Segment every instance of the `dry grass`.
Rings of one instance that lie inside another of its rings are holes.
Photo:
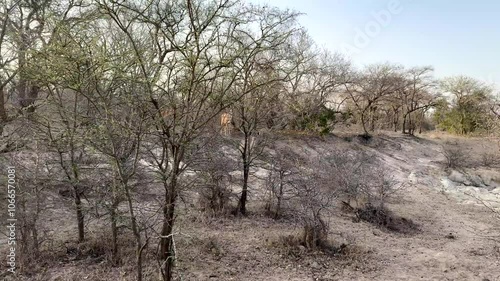
[[[499,275],[495,262],[499,258],[486,251],[480,257],[466,252],[471,249],[492,249],[490,242],[481,240],[463,229],[483,223],[486,225],[490,223],[482,213],[471,207],[464,210],[463,206],[432,191],[440,178],[429,179],[432,172],[439,176],[443,166],[436,163],[436,171],[427,171],[435,163],[428,160],[426,167],[416,160],[425,157],[437,162],[443,159],[439,152],[441,140],[433,144],[406,138],[384,137],[384,145],[356,146],[363,150],[376,151],[395,163],[388,172],[398,176],[398,165],[407,166],[407,170],[417,170],[424,184],[403,190],[405,201],[392,200],[386,204],[394,213],[385,210],[372,212],[374,208],[358,206],[352,212],[358,211],[360,219],[371,223],[352,223],[352,215],[344,216],[334,212],[325,216],[329,226],[328,240],[315,250],[306,248],[300,233],[303,226],[292,220],[293,216],[283,216],[277,221],[262,214],[263,204],[256,188],[250,199],[250,217],[211,216],[199,211],[195,197],[190,197],[193,201],[180,204],[176,242],[179,255],[176,266],[176,274],[186,280],[271,280],[409,280],[410,276],[430,280],[447,278],[451,280],[475,280],[472,275],[493,280]],[[129,232],[125,230],[120,239],[122,261],[119,266],[112,266],[110,262],[109,236],[89,236],[88,241],[80,245],[55,241],[48,247],[42,249],[42,255],[29,274],[2,279],[27,281],[106,280],[135,281],[134,244]],[[305,143],[300,136],[294,143],[300,150],[305,146],[320,153],[338,147],[350,145],[339,138],[328,138],[326,142],[311,138]],[[158,280],[155,240],[150,246],[144,259],[144,280]],[[457,265],[454,270],[443,271],[440,257],[457,256]],[[457,238],[452,240],[445,237],[451,231]],[[372,144],[383,141],[374,136]],[[406,218],[414,219],[418,226]],[[69,240],[67,236],[55,238]],[[398,148],[397,143],[402,143],[402,149]],[[414,154],[408,154],[408,146]],[[72,214],[63,214],[70,219]],[[458,146],[465,145],[459,141]]]

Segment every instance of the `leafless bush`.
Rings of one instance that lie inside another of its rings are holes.
[[[330,257],[335,257],[336,261],[346,265],[363,262],[370,252],[356,245],[355,240],[346,240],[342,241],[337,241],[329,243],[318,250]],[[307,249],[303,244],[302,237],[296,235],[286,234],[279,236],[275,239],[270,240],[268,246],[274,250],[278,250],[285,257],[297,260],[298,259],[306,259],[309,255],[316,261],[318,257],[315,252],[310,249]]]
[[[280,235],[276,240],[272,240],[269,245],[271,248],[275,248],[281,251],[285,256],[294,258],[298,258],[304,254],[306,249],[302,244],[302,239],[295,235]]]
[[[223,214],[229,210],[229,205],[233,195],[230,185],[232,181],[230,173],[235,164],[230,158],[225,155],[222,145],[216,142],[215,140],[205,144],[205,147],[200,151],[198,161],[193,165],[198,172],[196,182],[198,186],[198,201],[199,205],[203,211],[209,212],[213,215],[218,215]]]
[[[498,201],[490,200],[483,199],[476,195],[469,193],[465,193],[465,195],[469,196],[475,200],[481,205],[485,207],[489,211],[490,211],[495,222],[496,223],[492,223],[490,229],[486,230],[482,229],[482,230],[477,229],[476,231],[478,235],[487,239],[494,241],[500,245],[500,207],[498,207]]]
[[[212,255],[216,258],[219,259],[225,255],[225,252],[220,241],[219,240],[216,236],[211,236],[203,240],[203,250]]]
[[[228,187],[226,183],[226,179],[219,174],[206,172],[202,176],[206,181],[204,185],[200,187],[198,202],[202,210],[207,212],[211,212],[213,215],[222,214],[227,210],[232,196],[232,191]]]
[[[467,166],[468,160],[470,156],[466,150],[462,149],[456,144],[447,144],[442,146],[442,153],[446,159],[446,168],[457,169],[461,169]]]
[[[298,155],[286,148],[275,148],[274,152],[267,157],[269,162],[268,170],[269,172],[265,180],[266,194],[266,213],[276,219],[280,218],[282,214],[282,205],[294,196],[292,185],[293,185],[294,179],[300,171],[298,169],[304,160]]]
[[[375,158],[364,153],[350,152],[337,150],[328,156],[328,161],[331,165],[330,172],[334,175],[332,179],[334,184],[337,186],[342,197],[348,205],[356,207],[362,205],[366,199],[368,192],[368,183],[370,167]]]
[[[331,172],[333,175],[332,181],[338,188],[345,206],[349,206],[352,208],[358,208],[366,204],[370,204],[377,207],[383,208],[385,203],[402,187],[390,174],[390,172],[384,168],[382,164],[378,162],[375,156],[362,152],[352,152],[336,151],[328,156],[328,160],[331,164]]]
[[[500,163],[500,156],[498,153],[488,152],[483,152],[481,155],[481,164],[486,167],[495,167],[499,165]]]
[[[339,195],[342,201],[342,206],[343,210],[354,213],[357,220],[364,220],[379,226],[398,232],[410,232],[417,228],[415,224],[409,220],[395,216],[386,207],[386,203],[390,201],[404,186],[396,180],[382,164],[377,162],[375,157],[366,153],[359,153],[336,151],[328,156],[328,160],[331,164],[331,173],[334,175],[332,179],[334,184],[338,187]]]
[[[411,220],[396,215],[386,208],[382,206],[375,206],[368,204],[365,206],[357,210],[356,213],[357,218],[360,220],[366,221],[378,226],[395,232],[409,234],[415,233],[419,230],[418,225]]]
[[[360,219],[366,220],[375,224],[384,226],[390,229],[411,228],[413,224],[404,218],[400,219],[390,213],[386,208],[386,204],[402,187],[376,159],[373,155],[353,151],[347,152],[338,150],[325,155],[308,163],[307,168],[301,168],[297,170],[297,175],[290,176],[287,182],[293,189],[293,198],[297,201],[299,208],[295,211],[303,228],[301,243],[308,249],[329,248],[328,237],[329,227],[324,215],[333,211],[334,202],[339,200],[353,212]]]
[[[324,217],[326,213],[331,212],[334,201],[338,198],[338,189],[332,183],[331,164],[323,157],[318,159],[314,159],[308,164],[309,169],[302,168],[299,175],[293,181],[294,192],[298,202],[298,207],[296,211],[303,228],[302,237],[301,241],[304,246],[309,249],[327,248],[329,244],[327,239],[329,228],[328,224]]]
[[[375,168],[369,173],[370,177],[369,188],[367,192],[368,196],[368,203],[377,208],[381,210],[385,209],[385,204],[398,192],[403,188],[403,185],[398,182],[393,176],[389,175],[389,171],[382,167],[378,167],[380,168]]]

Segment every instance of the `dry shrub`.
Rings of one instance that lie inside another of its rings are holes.
[[[326,157],[321,157],[317,159],[311,159],[308,163],[307,168],[301,167],[294,172],[287,180],[292,193],[293,200],[290,205],[294,206],[294,214],[303,229],[299,240],[301,245],[307,249],[314,251],[328,249],[330,244],[328,238],[329,226],[324,218],[333,211],[332,207],[334,202],[337,198],[337,188],[332,182],[331,164]]]
[[[136,249],[134,245],[135,241],[130,231],[126,230],[123,234],[119,236],[118,245],[119,250],[117,260],[113,260],[111,235],[106,235],[106,232],[99,235],[88,235],[87,239],[82,243],[70,242],[66,242],[62,245],[63,251],[59,252],[57,259],[59,262],[70,263],[77,261],[83,261],[88,264],[103,264],[111,266],[135,266],[136,258]],[[153,254],[146,251],[143,254],[143,261],[153,257]]]
[[[281,235],[275,240],[270,241],[269,247],[276,249],[281,252],[284,256],[294,258],[299,258],[306,253],[306,249],[301,243],[301,238],[295,235]]]
[[[225,255],[225,251],[224,251],[220,241],[219,240],[216,236],[211,236],[202,240],[202,249],[203,251],[212,255],[216,258],[219,259]]]
[[[186,261],[190,261],[200,259],[200,258],[205,259],[212,257],[213,259],[218,260],[226,256],[227,252],[226,247],[223,240],[219,236],[213,235],[209,235],[205,236],[198,232],[197,235],[189,236],[180,235],[176,241],[177,249],[183,249],[182,255],[178,257],[179,263],[183,263]]]
[[[343,211],[352,211],[368,204],[383,208],[386,203],[393,198],[395,194],[401,190],[403,186],[391,176],[389,171],[384,167],[382,163],[378,162],[375,156],[364,152],[356,152],[336,151],[327,159],[331,164],[331,168],[330,172],[334,175],[332,179],[332,183],[337,186],[342,204]]]
[[[265,214],[275,219],[283,218],[283,206],[294,196],[293,187],[294,179],[300,172],[299,168],[305,160],[288,147],[274,147],[274,152],[266,155],[266,159],[268,163],[268,174],[265,180],[266,195],[265,200]]]
[[[286,257],[294,259],[301,259],[307,256],[318,257],[318,253],[324,254],[330,257],[335,257],[345,261],[359,261],[366,257],[368,251],[364,251],[361,247],[357,246],[353,243],[349,242],[336,243],[326,239],[316,250],[306,248],[303,242],[303,237],[296,235],[280,235],[277,239],[270,241],[269,247],[278,251]]]
[[[215,184],[207,184],[201,188],[199,192],[198,203],[202,211],[209,214],[214,216],[224,214],[230,211],[229,205],[232,195],[232,191],[227,187],[217,183]]]
[[[306,222],[303,229],[302,238],[302,243],[306,248],[315,250],[319,248],[319,249],[323,248],[328,245],[328,226],[319,216],[317,219]]]
[[[66,250],[66,254],[63,260],[67,262],[73,261],[80,260],[86,260],[93,263],[99,263],[103,261],[112,262],[112,245],[111,240],[109,236],[103,236],[101,237],[88,237],[84,242],[80,243],[66,243],[64,246]],[[126,256],[123,252],[120,256]],[[132,243],[128,245],[133,245],[133,241],[129,241]]]
[[[47,268],[58,268],[65,264],[69,266],[77,264],[81,264],[85,265],[82,270],[84,272],[72,272],[68,275],[64,275],[64,279],[56,279],[59,280],[83,280],[83,277],[88,280],[114,280],[110,276],[112,253],[110,238],[107,236],[93,236],[89,235],[85,241],[81,243],[71,242],[53,242],[45,244],[41,247],[38,255],[32,257],[32,262],[29,267],[25,267],[22,271],[17,270],[22,274],[15,278],[5,280],[47,280],[52,276],[47,273]],[[120,240],[120,254],[123,258],[120,266],[135,266],[135,255],[132,238]],[[92,271],[86,272],[88,267],[93,267]]]
[[[470,156],[468,152],[468,151],[465,150],[459,147],[458,144],[447,144],[443,146],[442,147],[442,153],[446,159],[446,168],[457,169],[461,169],[467,167]]]
[[[311,163],[311,165],[319,164],[319,167],[315,167],[309,171],[306,170],[297,175],[293,184],[297,206],[295,210],[295,214],[303,229],[302,237],[301,241],[304,247],[314,250],[321,247],[327,243],[328,232],[329,228],[323,217],[332,211],[333,201],[337,199],[335,188],[331,184],[331,175],[327,169],[320,168],[327,163],[320,164],[323,160],[320,159],[319,163]]]
[[[202,211],[214,216],[228,213],[230,201],[234,195],[230,187],[232,180],[230,173],[236,165],[232,159],[224,154],[223,145],[215,140],[209,140],[200,152],[198,158],[192,165],[194,169],[198,171],[195,183],[198,189],[198,203]]]
[[[486,167],[490,167],[489,168],[498,166],[500,163],[500,155],[497,153],[489,152],[485,152],[481,154],[481,164]]]
[[[356,215],[359,220],[363,220],[378,226],[398,233],[409,234],[413,234],[419,231],[418,225],[411,220],[398,216],[394,214],[389,210],[383,207],[376,207],[368,203],[364,208],[358,209],[357,208]]]

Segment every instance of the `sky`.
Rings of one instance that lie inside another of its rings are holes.
[[[335,52],[340,52],[349,56],[355,65],[361,67],[368,64],[388,61],[406,66],[434,66],[437,78],[459,75],[466,75],[500,87],[500,1],[496,0],[251,0],[251,2],[264,3],[283,8],[289,8],[303,13],[298,22],[307,29],[314,40],[321,46]]]

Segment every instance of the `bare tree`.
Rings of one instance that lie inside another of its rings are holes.
[[[273,9],[241,5],[241,3],[226,0],[220,1],[161,1],[127,2],[119,3],[112,1],[96,1],[100,11],[113,20],[115,24],[128,39],[144,89],[142,101],[154,128],[150,138],[152,143],[158,145],[157,149],[151,149],[149,155],[157,173],[165,188],[162,210],[163,222],[160,238],[159,256],[162,276],[164,280],[171,280],[175,258],[174,245],[174,229],[176,204],[181,180],[189,164],[188,157],[195,148],[192,143],[204,134],[204,128],[227,104],[270,82],[256,84],[234,97],[234,86],[245,66],[259,54],[274,46],[276,41],[283,37],[283,33],[294,21],[297,14]],[[250,27],[256,25],[260,28],[256,31]],[[234,63],[238,60],[243,60],[242,64]]]
[[[32,119],[48,145],[58,156],[59,163],[67,182],[72,188],[78,227],[78,239],[81,243],[85,238],[85,219],[82,197],[89,186],[87,181],[86,185],[82,168],[90,156],[87,149],[88,145],[86,141],[89,131],[89,96],[93,89],[95,81],[89,76],[92,55],[84,42],[88,39],[87,35],[93,31],[83,32],[81,24],[78,29],[70,30],[61,29],[56,33],[52,34],[51,42],[39,51],[32,54],[33,62],[25,66],[25,72],[30,82],[36,84],[37,91],[42,89],[47,95],[44,103],[40,105],[45,109]],[[22,99],[25,107],[34,107],[34,99]],[[19,87],[25,89],[26,83],[20,82]]]
[[[330,110],[335,113],[335,109],[329,108],[329,103],[338,96],[342,87],[347,81],[351,63],[342,56],[338,54],[333,54],[325,50],[320,50],[314,43],[306,32],[303,31],[295,34],[290,39],[286,49],[287,59],[282,67],[282,71],[286,73],[287,78],[283,86],[281,102],[287,105],[281,114],[285,115],[291,128],[300,130],[309,129],[315,130],[319,127],[328,127],[328,124],[318,124],[318,122],[324,112]],[[329,119],[334,119],[334,116],[330,116]]]
[[[245,216],[248,193],[248,188],[251,169],[256,161],[262,154],[269,141],[269,137],[266,133],[270,126],[268,121],[272,119],[273,106],[277,105],[271,101],[276,99],[275,85],[279,85],[280,75],[275,69],[276,62],[271,58],[261,58],[246,66],[241,78],[242,82],[241,89],[236,88],[237,93],[242,92],[246,92],[250,87],[255,89],[250,91],[233,105],[233,117],[236,130],[242,135],[242,139],[232,140],[233,144],[238,149],[243,170],[242,191],[238,205],[237,211]],[[256,84],[267,84],[266,86],[255,88]],[[273,84],[267,81],[275,81]],[[275,42],[278,44],[282,42]]]
[[[0,29],[0,98],[0,133],[3,133],[3,126],[8,122],[8,117],[6,107],[6,90],[7,86],[14,78],[17,71],[13,64],[16,59],[16,56],[11,47],[13,43],[8,33],[10,25],[10,19],[12,11],[16,9],[17,3],[4,1],[0,7],[0,22],[1,20]]]
[[[435,106],[438,95],[434,94],[437,84],[432,75],[433,67],[423,67],[421,68],[413,68],[406,71],[401,82],[404,85],[398,89],[398,98],[402,104],[403,112],[403,120],[402,129],[403,135],[407,130],[410,135],[414,134],[416,127],[417,114],[424,114],[430,107]]]
[[[81,124],[82,120],[80,117],[82,113],[78,107],[79,101],[78,94],[74,95],[69,99],[67,99],[68,93],[63,93],[62,89],[55,88],[50,91],[49,103],[55,107],[58,120],[56,120],[54,115],[43,117],[39,115],[38,127],[41,133],[45,135],[46,141],[49,145],[58,155],[58,161],[66,178],[66,182],[72,187],[78,228],[78,241],[82,242],[85,238],[84,208],[82,202],[82,197],[87,187],[83,182],[81,168],[84,163],[87,156],[85,150],[85,145],[82,136],[83,134]]]
[[[113,205],[111,208],[111,213],[113,240],[113,253],[116,262],[118,260],[117,237],[117,228],[116,224],[118,207],[122,193],[127,204],[129,215],[130,223],[136,244],[137,280],[142,280],[142,252],[145,246],[143,239],[134,204],[133,183],[138,172],[139,153],[144,134],[144,119],[140,112],[137,112],[133,103],[126,100],[120,104],[112,103],[104,103],[110,107],[103,107],[100,111],[103,115],[97,117],[99,121],[98,126],[95,131],[95,137],[92,141],[94,147],[106,156],[112,168],[113,176],[115,180],[113,184]],[[126,99],[133,99],[133,95],[125,95]]]
[[[378,108],[384,101],[402,87],[400,80],[401,66],[386,64],[369,65],[363,72],[352,72],[350,76],[349,83],[345,83],[345,88],[348,95],[349,95],[359,117],[362,125],[365,137],[369,135],[369,131],[373,131],[375,129],[376,115]]]

